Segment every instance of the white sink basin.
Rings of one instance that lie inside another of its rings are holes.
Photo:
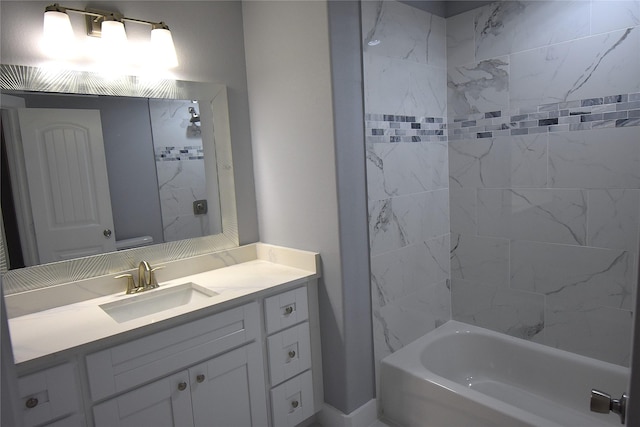
[[[210,290],[191,282],[165,288],[160,287],[120,301],[111,302],[99,306],[104,311],[117,322],[121,323],[174,308],[210,298],[218,294],[217,292]]]

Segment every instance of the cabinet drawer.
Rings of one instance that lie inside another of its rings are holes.
[[[265,308],[266,326],[268,334],[276,332],[294,325],[308,319],[307,291],[306,287],[302,287],[270,297],[265,299]]]
[[[86,356],[89,384],[92,398],[95,401],[132,388],[211,357],[238,346],[256,339],[260,336],[260,327],[258,306],[255,302],[160,332]]]
[[[268,339],[269,369],[271,384],[276,385],[306,370],[311,368],[310,340],[309,333],[309,324],[306,322],[285,330],[271,336]]]
[[[314,414],[314,402],[311,370],[304,373],[293,378],[277,387],[271,390],[271,396],[273,420],[274,427],[281,427],[283,426],[292,427],[296,425]]]
[[[68,363],[19,378],[18,383],[19,394],[23,411],[23,418],[26,426],[33,426],[45,423],[78,411],[78,398],[75,367]]]

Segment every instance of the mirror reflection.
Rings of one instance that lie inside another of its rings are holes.
[[[6,253],[10,269],[149,245],[221,233],[221,218],[214,144],[207,137],[211,132],[202,132],[204,125],[213,128],[211,106],[198,101],[23,92],[3,92],[2,151],[2,214],[6,240]]]

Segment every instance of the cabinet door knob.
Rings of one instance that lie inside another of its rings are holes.
[[[37,406],[39,402],[37,398],[32,397],[28,399],[25,404],[27,408],[31,409],[36,407]]]
[[[288,353],[289,358],[294,358],[296,356],[296,352],[294,350],[290,350]]]
[[[291,306],[287,306],[284,311],[286,315],[289,315],[293,313],[293,307]]]
[[[178,385],[178,389],[179,391],[183,391],[186,390],[187,386],[187,383],[185,382],[180,382]]]
[[[299,406],[299,402],[296,400],[295,400],[291,402],[291,406],[294,408],[297,408]]]
[[[203,374],[199,374],[198,376],[197,374],[196,381],[199,383],[201,383],[205,381],[205,375]]]

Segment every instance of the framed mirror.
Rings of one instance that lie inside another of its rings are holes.
[[[4,220],[12,230],[3,230],[3,252],[17,240],[26,265],[41,264],[8,271],[2,279],[7,294],[133,269],[142,258],[155,264],[238,246],[237,217],[226,86],[220,84],[165,80],[150,81],[131,76],[105,76],[90,72],[52,70],[26,66],[0,65],[0,87],[3,97],[2,113],[4,145],[7,149],[2,155],[12,166],[3,165],[3,176],[8,176],[14,193],[15,222]],[[29,126],[40,129],[61,129],[50,125],[52,118],[66,124],[73,123],[72,128],[32,138],[56,140],[55,149],[33,149],[28,141],[32,131]],[[77,236],[88,223],[98,223],[91,233],[96,243],[61,247],[60,243],[72,240],[56,234],[70,218],[77,223],[71,223],[71,236]],[[97,195],[106,182],[111,219],[103,220],[98,213],[102,198]],[[92,115],[98,117],[97,132],[88,134],[91,127],[80,121],[79,116]],[[93,163],[106,165],[105,175]],[[54,249],[44,248],[46,241],[51,241]],[[148,244],[151,239],[155,244],[130,249],[126,248]],[[78,165],[78,159],[85,159],[88,165]],[[102,152],[104,160],[93,159]],[[47,235],[47,223],[53,230]]]

